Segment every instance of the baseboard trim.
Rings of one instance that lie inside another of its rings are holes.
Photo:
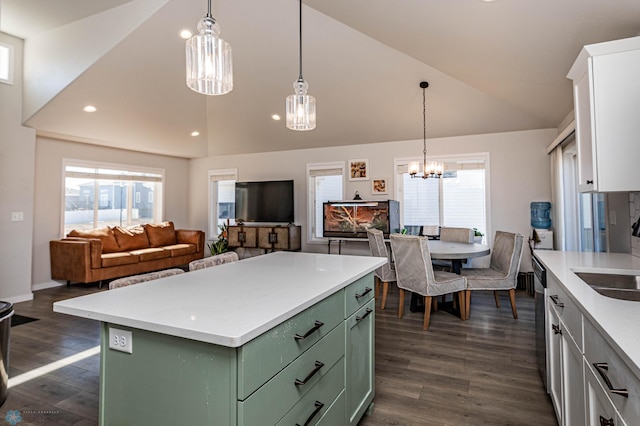
[[[34,296],[32,291],[30,293],[18,296],[16,296],[8,298],[3,298],[3,302],[4,301],[14,304],[28,301],[33,300]]]
[[[47,281],[42,283],[34,284],[32,286],[32,291],[36,291],[55,287],[65,286],[66,282],[62,283],[64,282],[55,281],[51,280],[53,281]]]

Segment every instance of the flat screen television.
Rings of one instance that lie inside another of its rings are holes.
[[[235,187],[235,212],[236,220],[241,220],[245,222],[276,223],[294,223],[294,195],[293,188],[294,184],[293,180],[276,181],[236,182]]]

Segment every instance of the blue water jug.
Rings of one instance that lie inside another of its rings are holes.
[[[551,220],[550,216],[551,202],[531,202],[530,206],[531,208],[531,226],[538,229],[549,229],[551,226]]]

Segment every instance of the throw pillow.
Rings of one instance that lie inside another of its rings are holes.
[[[177,243],[174,226],[173,222],[169,221],[170,222],[164,222],[157,224],[148,224],[144,225],[149,241],[151,247],[161,247],[169,245],[173,245]]]
[[[106,228],[102,228],[87,230],[74,230],[70,231],[67,235],[69,237],[74,237],[89,238],[100,239],[102,243],[102,253],[108,253],[119,252],[120,248],[115,237],[115,235],[112,229],[108,227],[104,227]]]
[[[129,251],[151,247],[144,227],[140,225],[136,225],[128,228],[117,226],[113,229],[115,236],[121,251]]]

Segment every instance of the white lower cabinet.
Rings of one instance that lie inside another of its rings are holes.
[[[591,366],[586,364],[585,369],[585,373],[587,416],[587,423],[581,423],[590,426],[621,426],[626,424],[620,417],[613,404],[600,384]]]

